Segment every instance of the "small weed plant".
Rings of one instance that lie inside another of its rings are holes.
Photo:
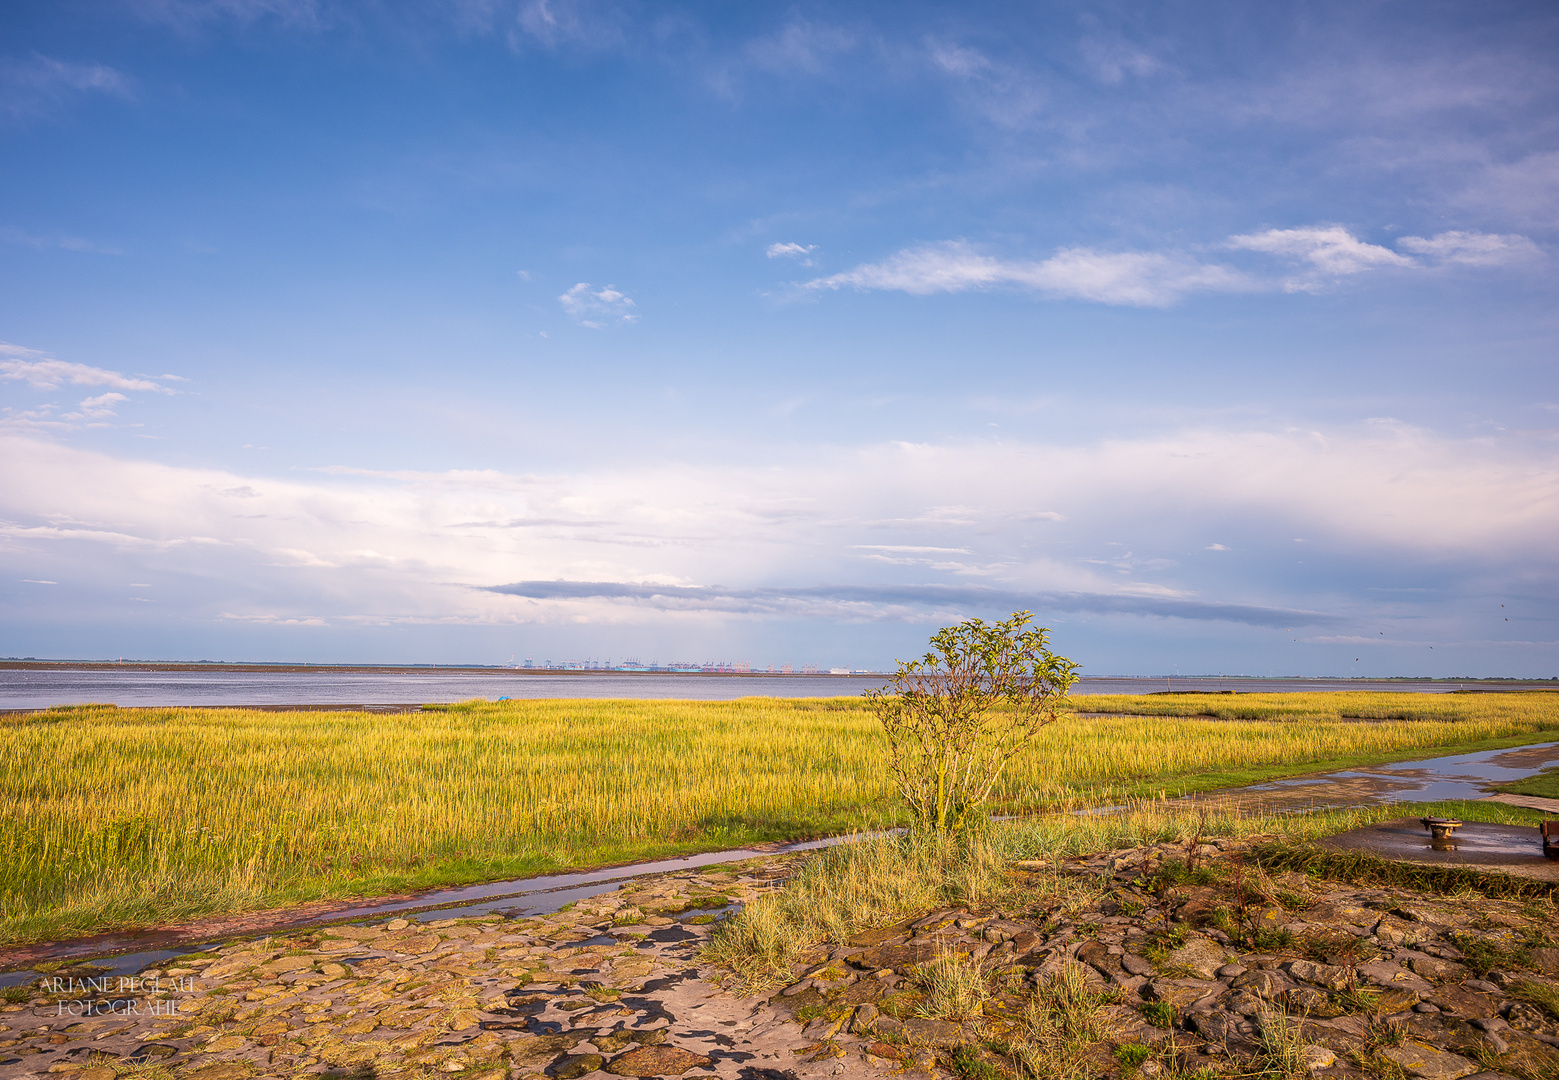
[[[1302,1054],[1305,1044],[1299,1023],[1277,1011],[1265,1011],[1259,1015],[1259,1032],[1261,1052],[1267,1075],[1285,1080],[1302,1080],[1307,1074]]]

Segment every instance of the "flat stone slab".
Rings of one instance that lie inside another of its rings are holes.
[[[1417,818],[1401,818],[1354,830],[1318,841],[1317,846],[1336,850],[1356,851],[1395,861],[1496,872],[1540,880],[1559,882],[1559,861],[1544,857],[1541,836],[1536,826],[1516,826],[1468,822],[1449,839],[1434,842]]]

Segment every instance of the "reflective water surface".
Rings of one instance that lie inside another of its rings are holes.
[[[723,700],[752,696],[797,697],[857,696],[886,682],[884,675],[771,675],[620,673],[548,673],[511,669],[279,668],[275,670],[216,666],[187,669],[128,664],[110,667],[77,667],[62,665],[0,667],[0,709],[31,709],[93,702],[132,706],[344,705],[445,703],[480,698],[625,698]],[[1085,677],[1074,689],[1074,695],[1164,692],[1255,692],[1385,690],[1441,693],[1476,684],[1433,681],[1217,677]]]

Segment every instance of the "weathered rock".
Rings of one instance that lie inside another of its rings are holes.
[[[904,1033],[921,1044],[934,1046],[953,1045],[962,1041],[963,1031],[959,1024],[944,1020],[917,1017],[904,1020],[902,1029]]]
[[[1153,964],[1147,958],[1131,953],[1127,953],[1120,958],[1123,970],[1134,976],[1147,977],[1152,977],[1158,974]]]
[[[1480,1070],[1480,1066],[1466,1058],[1414,1041],[1405,1041],[1401,1046],[1383,1048],[1380,1055],[1400,1066],[1409,1077],[1417,1077],[1423,1080],[1458,1080]]]
[[[1547,1043],[1523,1031],[1505,1031],[1500,1036],[1509,1044],[1509,1050],[1499,1057],[1499,1064],[1503,1070],[1520,1075],[1538,1077],[1559,1077],[1559,1048]]]
[[[1458,915],[1452,910],[1418,902],[1404,902],[1392,909],[1392,914],[1407,921],[1425,924],[1436,927],[1447,927],[1457,925]]]
[[[313,967],[313,959],[309,956],[283,956],[263,964],[259,969],[267,975],[273,975]]]
[[[1515,1002],[1505,1012],[1505,1017],[1511,1027],[1527,1031],[1540,1031],[1546,1026],[1547,1018],[1545,1014],[1525,1002]]]
[[[1185,898],[1177,908],[1176,915],[1179,920],[1195,926],[1205,925],[1218,909],[1225,906],[1225,902],[1219,890],[1206,887],[1189,887],[1181,891]]]
[[[679,1076],[693,1068],[709,1068],[713,1059],[670,1045],[641,1047],[626,1053],[605,1064],[605,1071],[618,1076],[632,1077]]]
[[[1248,1017],[1255,1016],[1271,1008],[1270,1004],[1244,990],[1228,990],[1218,998],[1218,1006],[1229,1012]]]
[[[1294,984],[1279,973],[1262,969],[1249,971],[1233,980],[1232,985],[1235,989],[1243,990],[1260,998],[1271,1001],[1276,999]]]
[[[1329,1048],[1317,1045],[1310,1045],[1300,1049],[1300,1065],[1308,1072],[1312,1073],[1329,1068],[1336,1063],[1336,1054]]]
[[[565,1055],[561,1057],[546,1070],[547,1074],[561,1080],[575,1080],[591,1072],[601,1069],[605,1062],[603,1055],[586,1053]]]
[[[842,1005],[858,1005],[870,1002],[874,1003],[878,1001],[886,994],[887,990],[884,980],[869,977],[860,979],[846,987],[835,1000]]]
[[[851,963],[865,970],[872,971],[886,968],[905,973],[935,957],[940,950],[926,942],[916,942],[870,948],[850,958]]]
[[[1413,972],[1423,978],[1433,980],[1460,979],[1470,974],[1464,965],[1430,956],[1415,956],[1408,963]]]
[[[1217,972],[1227,961],[1228,951],[1205,938],[1193,937],[1181,947],[1169,953],[1166,959],[1168,964],[1189,969],[1200,979],[1213,979]]]
[[[1495,1015],[1496,1000],[1487,994],[1468,990],[1462,986],[1445,985],[1435,989],[1426,1000],[1446,1012],[1467,1020],[1488,1018]]]
[[[575,1047],[582,1039],[580,1033],[543,1036],[523,1037],[510,1043],[510,1055],[516,1065],[534,1068],[551,1061],[560,1054]]]
[[[1418,943],[1423,932],[1420,928],[1389,917],[1380,919],[1374,929],[1374,934],[1382,943],[1392,946],[1412,946]]]
[[[1394,987],[1413,991],[1420,996],[1426,996],[1434,992],[1434,986],[1421,977],[1403,968],[1393,961],[1379,960],[1359,965],[1356,969],[1358,976],[1370,985],[1385,987]]]
[[[1282,1002],[1285,1010],[1290,1014],[1321,1018],[1329,1018],[1342,1015],[1343,1011],[1334,1004],[1327,993],[1312,987],[1295,987],[1286,991],[1282,996]]]
[[[1536,969],[1547,976],[1559,976],[1559,948],[1545,947],[1529,949],[1529,954]]]
[[[184,1073],[185,1080],[244,1080],[254,1072],[253,1068],[243,1061],[222,1061],[209,1064]]]
[[[1287,973],[1297,980],[1330,990],[1339,991],[1349,986],[1353,980],[1351,972],[1347,969],[1332,965],[1316,963],[1308,960],[1296,960],[1286,965]]]
[[[863,1034],[871,1030],[879,1014],[877,1007],[870,1003],[859,1005],[855,1010],[850,1021],[850,1032],[857,1034]]]
[[[327,932],[334,937],[360,941],[367,941],[381,937],[383,933],[382,929],[367,927],[360,927],[348,925],[330,927]]]
[[[1404,987],[1382,987],[1373,989],[1365,998],[1372,1003],[1372,1011],[1384,1015],[1389,1015],[1410,1009],[1420,1000],[1417,991]]]
[[[1255,1027],[1237,1015],[1219,1011],[1192,1013],[1188,1019],[1189,1025],[1206,1040],[1236,1053],[1250,1054],[1259,1050],[1259,1043],[1255,1040]]]
[[[1315,1019],[1303,1019],[1298,1022],[1300,1034],[1308,1042],[1327,1046],[1338,1052],[1353,1051],[1363,1046],[1370,1036],[1370,1025],[1365,1019],[1352,1015],[1344,1015],[1333,1018]]]
[[[1200,1002],[1210,999],[1224,990],[1223,984],[1215,981],[1183,979],[1154,979],[1146,985],[1144,996],[1150,1000],[1168,1004],[1178,1012],[1189,1011]]]

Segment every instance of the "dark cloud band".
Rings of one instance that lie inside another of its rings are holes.
[[[886,585],[827,585],[741,589],[718,586],[675,586],[618,582],[528,581],[483,587],[486,591],[538,600],[602,599],[625,600],[668,610],[711,610],[756,614],[804,613],[805,609],[826,606],[948,608],[974,612],[1018,610],[1141,615],[1208,621],[1227,621],[1263,626],[1329,625],[1339,620],[1320,612],[1170,598],[1069,592],[1015,592],[976,586],[926,584]]]

